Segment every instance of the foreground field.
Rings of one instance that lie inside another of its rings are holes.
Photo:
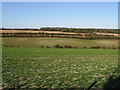
[[[52,38],[48,37],[50,38],[43,37],[45,38],[40,37],[36,38],[37,37],[4,37],[3,36],[2,41],[3,46],[13,46],[28,47],[43,47],[41,46],[48,47],[53,47],[53,46],[58,44],[63,46],[68,45],[72,46],[73,47],[81,48],[85,47],[89,48],[93,46],[98,46],[108,48],[118,48],[118,40],[106,39],[108,40],[102,39],[104,40],[92,40],[78,39],[62,38]]]
[[[106,84],[107,86],[108,81],[108,78],[112,75],[114,75],[114,78],[120,75],[119,73],[115,72],[118,66],[118,51],[116,50],[108,49],[110,50],[94,49],[67,49],[47,48],[31,48],[19,47],[21,48],[13,47],[3,47],[3,62],[2,60],[3,68],[2,66],[3,72],[3,87],[6,88],[78,88],[83,87],[81,88],[86,88],[91,85],[94,81],[98,81],[97,82],[93,87],[98,88],[104,88]],[[110,88],[111,86],[108,85]]]

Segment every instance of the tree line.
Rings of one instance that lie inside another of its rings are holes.
[[[103,29],[89,28],[68,28],[54,27],[43,27],[41,28],[0,28],[3,30],[27,30],[40,31],[57,31],[68,32],[81,33],[91,33],[95,32],[102,33],[109,33],[120,34],[120,30],[118,29]]]

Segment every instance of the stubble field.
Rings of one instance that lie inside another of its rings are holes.
[[[3,37],[2,40],[2,45],[5,46],[13,46],[17,47],[15,46],[26,47],[49,47],[53,48],[55,44],[56,45],[63,45],[61,46],[69,45],[73,47],[82,48],[87,47],[85,48],[89,48],[93,46],[98,46],[108,48],[118,48],[118,40],[110,39],[93,40],[79,39],[63,38],[52,38],[48,37],[50,38],[42,37],[38,37],[40,38],[34,37]]]

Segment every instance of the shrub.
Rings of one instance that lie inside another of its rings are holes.
[[[120,47],[117,48],[120,49]]]
[[[106,47],[102,47],[102,49],[106,49]]]
[[[64,48],[71,48],[73,47],[69,45],[65,45]]]
[[[58,45],[53,46],[56,48],[63,48],[63,46],[62,46],[58,44]]]
[[[52,48],[50,46],[46,46],[48,48]]]
[[[14,46],[10,45],[12,46],[8,46],[11,47],[16,47]]]
[[[4,47],[8,47],[10,46],[4,45]]]
[[[117,49],[114,47],[112,47],[112,49]]]
[[[39,47],[44,48],[43,44],[42,46]]]
[[[77,47],[72,47],[75,48],[79,48]]]
[[[102,47],[98,46],[93,46],[89,48],[93,49],[100,49]]]
[[[85,49],[87,49],[87,47],[82,47]]]

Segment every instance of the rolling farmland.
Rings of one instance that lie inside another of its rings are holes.
[[[70,38],[72,34],[74,36],[79,36],[79,34],[74,32],[64,32],[64,34],[68,34],[69,38],[63,37],[61,37],[63,33],[61,35],[60,31],[49,31],[45,31],[46,33],[42,33],[42,35],[46,35],[44,37],[42,36],[35,37],[30,35],[36,35],[39,33],[35,34],[26,32],[24,34],[29,36],[27,36],[23,37],[19,36],[16,37],[18,31],[13,33],[13,31],[9,33],[7,29],[7,34],[4,35],[11,35],[0,38],[2,39],[2,80],[3,82],[2,87],[5,88],[87,88],[95,82],[98,82],[91,88],[101,88],[105,89],[111,87],[119,87],[119,78],[120,74],[118,68],[118,50],[119,46],[118,43],[118,39],[109,39],[110,32],[107,36],[106,33],[100,33],[100,35],[102,34],[106,35],[107,39],[94,39],[95,37],[91,39],[88,39]],[[59,37],[50,37],[46,36],[48,32],[52,35],[57,35],[58,33],[59,32]],[[22,31],[22,34],[19,33],[19,35],[24,35]],[[114,32],[115,37],[117,37],[115,33]],[[84,33],[83,37],[86,34]],[[51,34],[53,32],[55,33]]]

